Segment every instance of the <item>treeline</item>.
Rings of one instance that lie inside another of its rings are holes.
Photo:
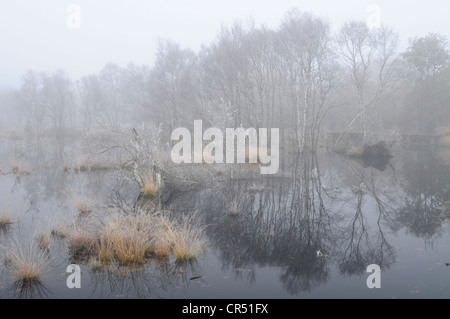
[[[181,126],[191,128],[195,119],[202,119],[205,127],[278,127],[295,135],[299,145],[316,145],[321,131],[360,132],[369,137],[382,132],[433,134],[450,127],[450,74],[449,55],[446,38],[436,33],[412,40],[406,52],[398,52],[398,36],[390,27],[369,30],[365,22],[351,21],[343,24],[338,33],[332,33],[327,20],[293,9],[287,13],[277,29],[238,24],[223,28],[212,43],[204,46],[197,54],[170,41],[159,41],[154,66],[139,66],[131,64],[126,67],[108,64],[97,74],[88,75],[74,82],[61,70],[51,73],[30,71],[23,76],[22,86],[13,97],[15,109],[20,110],[20,120],[29,134],[38,136],[52,132],[59,134],[76,129],[86,135],[98,126],[116,127],[125,124],[145,122],[161,123],[168,139],[173,129]]]

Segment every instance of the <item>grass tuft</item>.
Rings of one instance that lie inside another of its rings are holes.
[[[142,190],[143,195],[147,197],[151,197],[152,198],[157,196],[159,190],[159,186],[155,183],[154,179],[153,174],[152,172],[148,172],[143,176],[143,180],[144,184]]]
[[[3,247],[5,250],[5,263],[6,267],[14,276],[18,281],[25,282],[37,282],[41,280],[45,270],[49,263],[46,253],[41,250],[34,248],[32,240],[28,247],[24,248],[16,241],[11,241],[9,246]]]
[[[92,207],[92,206],[87,199],[84,199],[76,198],[74,201],[76,207],[79,213],[85,215],[90,214],[94,211]]]
[[[92,253],[94,249],[96,240],[89,232],[78,227],[74,227],[71,233],[68,237],[68,246],[71,257],[77,260],[83,260],[89,257]]]
[[[151,243],[151,236],[148,230],[151,230],[150,219],[147,215],[138,213],[137,215],[130,215],[126,216],[118,214],[110,221],[102,232],[97,247],[97,256],[100,261],[107,262],[113,259],[117,260],[120,264],[139,264],[145,262],[145,257]]]
[[[131,266],[143,264],[149,257],[160,258],[169,258],[172,252],[178,261],[194,260],[198,254],[204,251],[206,244],[206,239],[203,226],[199,226],[195,219],[195,215],[189,217],[173,218],[160,212],[154,214],[150,214],[144,211],[140,211],[129,214],[113,211],[106,220],[102,220],[102,226],[95,226],[89,231],[77,228],[68,236],[69,248],[72,257],[84,260],[94,259],[103,265],[113,262]]]
[[[195,224],[195,215],[191,216],[184,216],[177,222],[167,224],[166,235],[170,243],[175,257],[177,261],[187,261],[196,259],[197,255],[205,251],[207,242],[204,232],[204,227]]]

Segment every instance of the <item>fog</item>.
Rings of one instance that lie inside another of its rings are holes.
[[[450,29],[447,15],[449,3],[435,0],[429,1],[298,1],[293,0],[279,1],[266,0],[226,1],[178,1],[143,1],[135,0],[124,2],[119,0],[107,1],[65,1],[53,0],[35,1],[19,0],[0,3],[0,86],[19,87],[21,76],[29,69],[44,71],[53,71],[60,68],[66,71],[72,78],[77,79],[84,75],[97,72],[107,63],[112,62],[124,66],[129,63],[152,65],[155,60],[155,53],[158,37],[179,43],[181,47],[198,51],[202,44],[206,45],[212,41],[222,25],[230,25],[237,21],[246,21],[251,18],[259,25],[263,24],[271,28],[276,28],[286,11],[294,6],[328,19],[335,30],[345,21],[353,19],[366,21],[368,15],[367,6],[372,3],[379,5],[381,12],[381,22],[394,28],[400,35],[403,47],[406,46],[409,37],[422,36],[429,32],[438,32],[447,36]],[[81,11],[80,28],[70,29],[67,25],[69,4],[78,4]]]
[[[436,1],[385,1],[371,2],[293,1],[80,1],[76,3],[57,1],[16,1],[0,5],[0,297],[118,298],[263,297],[409,297],[424,288],[424,297],[449,297],[448,257],[450,226],[450,59],[448,9]],[[67,284],[63,275],[69,264],[74,277],[81,268],[82,279]],[[374,291],[364,275],[375,268]],[[388,276],[380,290],[376,275]]]

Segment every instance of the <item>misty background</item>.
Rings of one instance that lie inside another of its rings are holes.
[[[448,7],[437,1],[280,1],[30,1],[1,2],[0,7],[0,203],[0,241],[18,235],[17,247],[8,246],[13,252],[26,245],[45,254],[45,262],[56,256],[44,285],[17,285],[16,276],[3,277],[18,264],[6,258],[0,265],[0,296],[46,295],[62,297],[181,296],[297,296],[375,296],[364,285],[367,265],[378,264],[383,272],[383,297],[407,296],[418,293],[448,297],[448,268],[450,201],[449,173],[450,157],[450,68]],[[203,164],[174,163],[170,158],[171,134],[176,127],[192,128],[195,120],[202,120],[203,128],[280,128],[280,168],[276,175],[260,175],[261,161],[252,164],[247,159],[259,157],[259,149],[246,148],[246,164],[213,164],[211,150],[201,149]],[[154,216],[171,217],[184,232],[181,241],[199,249],[185,249],[190,260],[187,264],[174,263],[176,240],[161,235],[168,223],[145,218]],[[84,266],[88,290],[67,290],[63,275],[66,265],[75,263]],[[128,267],[134,262],[116,250],[105,253],[103,239],[115,237],[139,249],[137,268]],[[159,254],[160,237],[165,258],[140,266]],[[126,238],[143,238],[144,246]],[[111,229],[127,231],[117,237]],[[191,263],[200,252],[207,256]]]
[[[3,129],[24,130],[32,135],[81,132],[87,134],[92,128],[145,122],[164,123],[165,137],[177,126],[191,127],[193,119],[203,119],[207,124],[222,127],[284,127],[298,136],[318,136],[319,130],[371,132],[436,134],[445,130],[449,116],[446,104],[448,88],[448,21],[444,3],[436,1],[379,1],[375,3],[367,1],[279,1],[129,1],[125,4],[121,1],[18,1],[0,4],[0,79],[2,116],[0,122]],[[382,28],[367,28],[367,21],[375,14]],[[374,4],[379,12],[372,11]]]
[[[17,0],[8,2],[3,0],[0,6],[0,86],[18,87],[21,83],[21,76],[30,68],[42,71],[53,71],[59,68],[63,69],[75,80],[84,75],[99,72],[106,63],[112,62],[124,67],[129,63],[154,65],[158,38],[168,39],[180,44],[180,47],[198,52],[202,45],[207,45],[214,40],[222,25],[231,25],[237,21],[246,22],[249,18],[254,19],[257,26],[264,25],[272,29],[276,29],[285,13],[292,7],[297,7],[303,11],[310,11],[319,16],[328,19],[333,30],[337,30],[345,20],[366,20],[368,4],[377,4],[381,10],[381,22],[392,27],[400,34],[401,48],[406,48],[409,37],[424,36],[429,32],[440,33],[448,37],[450,28],[448,20],[448,2],[435,0],[427,1],[303,1],[293,0],[275,1],[271,0],[221,1],[194,0],[188,1],[175,0],[167,1],[154,0],[150,1],[131,0],[126,2],[118,0],[74,1],[45,0],[37,1]],[[77,4],[81,10],[80,28],[74,29],[67,28],[68,8],[72,4]]]

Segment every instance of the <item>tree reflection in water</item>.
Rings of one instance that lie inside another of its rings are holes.
[[[223,271],[234,270],[236,276],[251,283],[255,280],[256,273],[251,269],[264,266],[281,267],[280,279],[287,291],[294,295],[304,291],[308,291],[326,282],[330,276],[329,265],[335,263],[342,273],[349,275],[364,273],[368,264],[377,263],[383,269],[388,268],[395,260],[394,250],[387,240],[384,228],[393,223],[391,215],[398,205],[377,184],[387,182],[378,178],[379,168],[363,167],[356,163],[345,163],[346,167],[354,165],[350,170],[363,188],[349,193],[349,186],[340,180],[339,175],[334,177],[335,182],[328,176],[331,174],[340,175],[342,171],[329,168],[327,173],[322,173],[316,153],[312,152],[298,157],[289,175],[262,177],[255,174],[251,177],[227,179],[221,183],[215,183],[212,188],[181,195],[167,207],[175,210],[189,207],[203,212],[211,244],[219,252]],[[229,202],[234,200],[238,201],[239,211],[230,215]],[[327,176],[327,187],[322,183],[323,176]],[[365,199],[372,204],[367,207],[363,204]],[[369,222],[366,215],[370,215],[374,223]],[[349,205],[354,207],[353,214]]]
[[[404,189],[406,193],[403,207],[401,207],[396,215],[396,219],[398,223],[406,228],[406,230],[416,237],[423,238],[426,243],[431,244],[443,234],[442,225],[450,216],[450,170],[448,166],[449,161],[449,157],[440,157],[438,152],[434,151],[428,147],[424,151],[416,153],[408,153],[401,159],[404,164],[403,172],[405,183]]]
[[[161,190],[161,208],[177,212],[199,212],[207,228],[211,248],[218,253],[222,270],[233,272],[238,279],[253,283],[258,279],[257,267],[279,267],[279,279],[290,294],[295,295],[325,284],[332,276],[331,266],[336,266],[341,275],[365,275],[367,266],[374,263],[387,270],[396,260],[396,252],[390,241],[390,233],[406,229],[408,234],[431,243],[441,235],[443,222],[450,216],[450,197],[448,159],[440,159],[432,150],[412,151],[399,150],[392,163],[374,167],[333,154],[307,152],[284,165],[278,175],[262,176],[250,166],[233,166],[233,176],[227,169],[205,165],[194,166],[196,171],[204,171],[208,178],[201,178],[194,186],[182,187],[165,183]],[[63,207],[67,207],[67,194],[78,187],[93,195],[104,200],[103,206],[110,205],[133,207],[141,204],[135,189],[119,175],[109,172],[70,174],[64,173],[62,168],[50,170],[42,168],[18,179],[15,188],[23,190],[28,205],[34,213],[45,212],[42,200],[55,201]],[[92,272],[92,295],[106,297],[132,295],[147,298],[165,296],[175,289],[186,290],[193,284],[202,284],[203,278],[193,281],[188,279],[202,274],[197,265],[182,265],[162,261],[127,273],[112,269]],[[63,147],[56,144],[54,152],[45,152],[46,156],[53,154],[54,159],[34,160],[40,163],[62,163]],[[39,295],[39,290],[16,286],[9,294],[24,296]],[[30,151],[26,154],[35,154],[38,159],[43,151]]]

